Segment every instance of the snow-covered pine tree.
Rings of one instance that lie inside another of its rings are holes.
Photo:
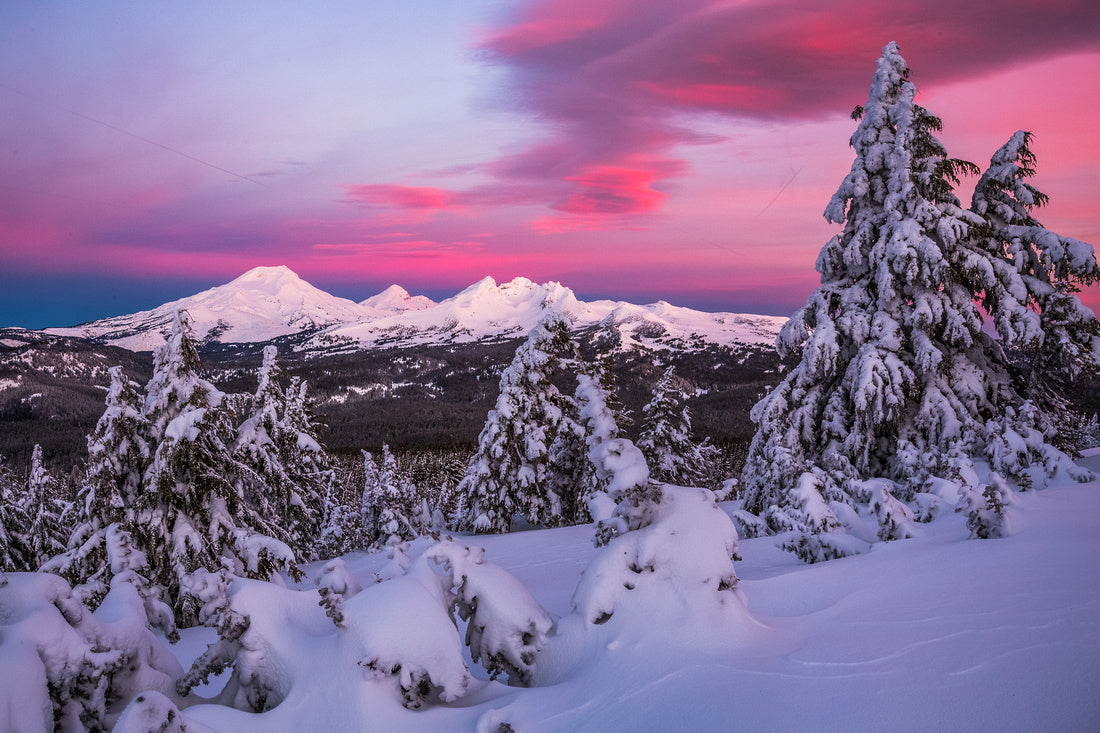
[[[1000,344],[982,330],[982,316],[974,300],[982,295],[996,325],[1019,321],[997,315],[1008,293],[997,284],[997,273],[1005,274],[1004,260],[1013,260],[1011,248],[975,244],[997,229],[978,213],[961,209],[952,188],[961,173],[977,173],[976,166],[949,157],[934,133],[942,128],[940,120],[914,102],[915,91],[905,62],[892,42],[879,60],[867,104],[854,115],[863,117],[851,141],[857,159],[824,213],[829,222],[844,223],[844,231],[826,244],[816,261],[822,284],[782,330],[776,344],[782,357],[795,364],[781,384],[752,410],[758,427],[743,474],[747,510],[764,515],[771,531],[795,531],[785,546],[811,561],[848,554],[854,549],[830,503],[862,504],[868,502],[867,479],[879,477],[893,481],[889,490],[879,483],[875,494],[884,536],[895,536],[897,499],[904,501],[932,475],[973,474],[972,459],[986,457],[1007,434],[1033,423],[1034,410],[1023,400]],[[961,482],[965,504],[977,505],[972,493],[985,489],[975,480]],[[1042,432],[1031,429],[1026,440],[1042,439]],[[1001,477],[994,471],[990,485],[1000,486]]]
[[[985,218],[985,224],[975,229],[974,277],[981,283],[980,302],[990,315],[1006,348],[1022,349],[1028,356],[1026,386],[1020,391],[1036,407],[1034,428],[1061,447],[1073,450],[1073,438],[1067,431],[1077,422],[1068,410],[1065,396],[1069,385],[1083,376],[1096,373],[1100,330],[1094,315],[1076,296],[1080,286],[1100,280],[1100,273],[1092,245],[1051,232],[1036,220],[1031,212],[1047,203],[1048,197],[1027,181],[1035,172],[1036,158],[1030,147],[1033,137],[1029,132],[1017,131],[992,157],[973,194],[971,210]],[[1021,456],[1020,464],[1037,462],[1052,470],[1051,460],[1058,459],[1040,446],[1030,445],[1031,460]],[[1016,474],[1009,466],[997,465],[997,469]]]
[[[304,539],[317,537],[321,520],[320,508],[330,485],[337,482],[336,472],[330,457],[318,440],[319,427],[312,408],[307,382],[295,377],[290,380],[286,393],[286,407],[277,431],[277,441],[284,468],[296,488],[298,497],[304,508],[299,515],[299,522],[295,530],[296,535]]]
[[[52,560],[45,569],[60,573],[72,584],[74,593],[90,608],[95,609],[109,589],[112,575],[108,558],[107,533],[109,525],[118,524],[126,531],[132,531],[134,519],[133,509],[142,490],[142,477],[151,460],[151,451],[147,436],[147,424],[142,409],[142,399],[120,366],[109,368],[110,380],[105,409],[87,440],[88,454],[85,475],[78,493],[75,511],[75,526],[69,538],[66,552]]]
[[[576,396],[561,395],[562,401],[563,418],[549,449],[551,463],[547,478],[547,489],[550,494],[557,497],[561,507],[560,524],[572,524],[590,521],[589,512],[584,500],[589,490],[597,484],[595,468],[589,457],[589,447],[586,441],[586,427],[579,414]]]
[[[27,518],[17,497],[22,491],[16,487],[16,477],[4,457],[0,455],[0,572],[21,572],[31,570],[24,534],[27,524]]]
[[[268,518],[277,538],[288,543],[299,557],[307,557],[317,536],[320,517],[321,496],[313,471],[300,471],[303,461],[300,452],[315,453],[316,439],[301,440],[301,429],[310,427],[297,404],[304,396],[300,394],[286,395],[279,384],[281,370],[277,363],[277,347],[267,346],[264,350],[263,361],[258,377],[258,387],[252,401],[251,415],[237,429],[236,452],[239,458],[254,474],[247,483],[245,497],[264,517]]]
[[[479,437],[479,446],[458,489],[466,495],[469,508],[463,525],[484,532],[508,532],[514,514],[521,513],[535,524],[554,524],[561,521],[561,501],[549,488],[551,456],[550,450],[563,419],[562,396],[550,379],[558,370],[561,355],[572,357],[575,347],[566,317],[552,312],[533,329],[500,377],[500,393]]]
[[[610,394],[598,376],[581,372],[577,377],[578,385],[574,397],[578,412],[578,418],[584,429],[585,455],[584,468],[576,493],[575,501],[587,508],[583,516],[598,520],[606,518],[600,515],[593,502],[600,502],[607,492],[610,476],[600,471],[601,466],[597,456],[600,445],[619,438],[619,428],[615,414],[608,403]]]
[[[642,410],[642,430],[637,443],[650,468],[652,479],[659,482],[688,486],[698,486],[708,473],[708,465],[716,459],[716,449],[707,442],[697,443],[692,439],[691,417],[684,392],[677,383],[673,367],[669,365],[655,386],[652,398]]]
[[[371,545],[380,534],[380,519],[382,496],[379,467],[373,456],[369,451],[363,450],[364,474],[364,482],[360,509],[362,546],[367,547]]]
[[[964,444],[969,452],[977,451],[984,423],[995,415],[997,394],[1009,380],[997,347],[981,330],[982,320],[972,301],[974,290],[952,266],[971,225],[981,221],[961,209],[950,184],[974,166],[949,158],[934,134],[942,123],[914,102],[915,88],[896,45],[891,42],[880,57],[861,120],[850,142],[857,154],[851,170],[824,211],[827,221],[844,224],[844,231],[826,244],[816,261],[822,284],[784,327],[776,341],[780,356],[796,363],[782,383],[752,409],[757,428],[743,474],[746,510],[763,515],[772,531],[822,536],[809,542],[798,537],[788,545],[809,562],[848,553],[843,541],[831,542],[828,535],[842,527],[829,502],[850,502],[848,482],[878,476],[897,478],[904,494],[923,470],[937,470],[949,443]],[[932,455],[934,464],[926,468],[898,461],[895,445],[912,446],[912,454]]]
[[[36,444],[33,449],[26,491],[21,502],[23,511],[29,523],[24,538],[28,561],[31,569],[38,569],[51,558],[65,550],[65,532],[60,520],[61,510],[59,503],[57,480],[47,472],[43,464],[43,455],[41,446]]]
[[[322,521],[318,536],[314,542],[310,556],[315,559],[331,559],[363,546],[359,512],[353,510],[342,501],[338,483],[334,480],[326,485],[322,506]]]
[[[137,498],[132,540],[149,562],[150,581],[166,590],[182,627],[193,625],[198,619],[194,600],[181,591],[181,582],[188,574],[203,568],[211,572],[227,566],[234,574],[263,579],[273,579],[281,569],[295,572],[293,552],[286,544],[272,537],[275,532],[267,519],[245,500],[243,486],[249,471],[232,455],[237,433],[223,404],[224,394],[198,375],[199,361],[190,334],[187,314],[177,311],[169,338],[154,354],[154,373],[147,390],[145,412],[156,450],[144,477],[144,491]]]
[[[416,489],[402,471],[388,445],[383,444],[377,475],[377,520],[374,534],[366,537],[368,546],[374,549],[384,546],[394,546],[404,541],[416,538],[421,532]]]

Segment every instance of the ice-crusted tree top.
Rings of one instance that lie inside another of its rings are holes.
[[[277,361],[277,347],[268,344],[263,351],[263,361],[258,376],[258,384],[256,392],[256,402],[265,402],[278,403],[281,396],[281,390],[278,384],[278,380],[282,373]]]

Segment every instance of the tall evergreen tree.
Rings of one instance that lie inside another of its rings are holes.
[[[560,314],[551,313],[533,329],[500,377],[500,393],[479,437],[479,446],[457,491],[467,495],[468,507],[464,525],[480,531],[508,532],[514,514],[523,513],[531,523],[552,524],[560,521],[562,510],[560,498],[550,488],[551,447],[563,421],[562,396],[550,379],[558,372],[561,355],[572,357],[575,350],[567,319]]]
[[[21,491],[17,488],[15,475],[3,457],[0,455],[0,572],[23,572],[31,569],[31,561],[28,556],[24,532],[28,521],[21,504],[17,499]]]
[[[985,332],[976,301],[1007,254],[1003,248],[974,246],[975,239],[989,235],[989,222],[976,212],[962,209],[952,189],[962,173],[977,173],[976,166],[949,157],[935,134],[942,128],[939,119],[915,103],[908,67],[892,42],[883,50],[860,123],[851,140],[857,159],[824,213],[829,222],[844,223],[844,231],[826,244],[816,261],[822,284],[784,327],[776,343],[782,357],[794,365],[783,381],[752,410],[758,427],[743,474],[747,510],[764,515],[772,531],[797,530],[790,547],[809,561],[846,554],[852,545],[829,533],[842,527],[829,502],[864,503],[867,499],[862,480],[878,476],[893,480],[891,488],[876,492],[882,533],[889,535],[899,506],[931,475],[970,474],[969,461],[985,455],[1027,409],[1000,344]],[[963,488],[971,500],[987,487],[976,485]],[[996,295],[983,304],[997,309]]]
[[[300,557],[308,555],[316,538],[321,518],[322,492],[320,485],[325,468],[316,457],[322,452],[312,433],[312,427],[304,403],[303,383],[294,382],[291,394],[285,393],[279,385],[281,370],[278,365],[276,347],[267,345],[258,378],[258,387],[252,401],[252,415],[237,428],[236,452],[241,460],[253,473],[246,485],[246,498],[263,516],[271,519],[270,525],[278,538],[288,543]]]
[[[699,485],[708,472],[708,464],[715,460],[717,451],[707,442],[697,443],[693,440],[690,411],[686,405],[686,396],[682,389],[677,385],[673,367],[669,366],[655,385],[652,398],[642,409],[642,429],[637,445],[645,457],[654,481],[689,486]]]
[[[29,522],[25,536],[27,559],[31,568],[36,570],[51,558],[65,550],[64,531],[60,520],[61,512],[58,481],[45,470],[41,445],[36,444],[33,449],[27,487],[22,501],[23,511]]]
[[[417,493],[388,446],[383,444],[377,474],[375,514],[377,518],[373,534],[366,537],[368,546],[375,549],[385,545],[395,545],[403,541],[413,539],[420,535],[421,527]]]
[[[1092,311],[1084,307],[1077,295],[1080,285],[1100,281],[1100,273],[1092,246],[1050,231],[1037,221],[1031,212],[1047,203],[1048,197],[1027,181],[1035,173],[1036,157],[1029,147],[1033,138],[1030,132],[1018,131],[996,152],[974,190],[971,210],[984,218],[985,224],[975,229],[974,275],[981,285],[979,300],[995,322],[996,330],[1006,346],[1024,350],[1029,356],[1027,383],[1021,391],[1038,411],[1039,429],[1051,437],[1075,423],[1068,411],[1065,395],[1069,385],[1081,377],[1096,372],[1100,330]],[[1071,437],[1059,443],[1068,447]]]
[[[318,440],[319,427],[308,392],[308,383],[296,377],[291,379],[286,392],[286,407],[278,429],[280,451],[283,458],[283,464],[297,491],[297,498],[303,508],[298,512],[299,519],[294,528],[295,536],[302,538],[315,536],[319,530],[321,515],[320,508],[323,504],[329,485],[338,482],[336,471],[329,455]]]
[[[234,574],[270,580],[280,569],[293,569],[294,555],[287,545],[271,537],[276,533],[270,523],[243,496],[248,470],[232,457],[237,434],[223,403],[224,395],[198,374],[199,360],[192,341],[186,313],[178,312],[168,339],[154,354],[154,373],[147,390],[145,414],[157,449],[144,477],[144,491],[136,498],[136,521],[131,535],[135,545],[148,557],[150,580],[167,591],[182,626],[190,626],[199,619],[195,600],[181,592],[181,582],[188,574],[203,568],[211,571],[227,566]]]
[[[108,370],[111,378],[104,412],[87,440],[88,450],[87,468],[78,493],[75,509],[75,527],[69,538],[66,552],[49,563],[47,569],[62,574],[73,585],[74,591],[82,601],[94,609],[109,590],[112,573],[108,556],[107,533],[110,526],[116,523],[123,531],[132,532],[135,517],[133,509],[142,490],[142,477],[151,459],[146,420],[142,410],[142,399],[119,365]]]
[[[370,546],[380,533],[380,509],[382,501],[382,489],[378,464],[369,451],[363,450],[364,472],[364,483],[362,495],[360,515],[361,519],[362,543],[364,547]]]

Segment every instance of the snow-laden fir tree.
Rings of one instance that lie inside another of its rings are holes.
[[[198,374],[199,362],[190,334],[187,314],[177,311],[169,338],[154,354],[154,372],[146,393],[145,414],[156,449],[135,505],[136,520],[132,532],[134,543],[147,556],[152,582],[165,589],[183,627],[191,625],[198,619],[194,601],[181,592],[181,583],[188,574],[203,569],[211,572],[227,567],[233,574],[272,580],[280,570],[295,570],[293,552],[286,544],[272,537],[276,532],[269,520],[245,499],[244,487],[250,472],[234,458],[233,447],[238,437],[227,410],[223,409],[223,394]]]
[[[322,505],[329,486],[338,481],[335,469],[328,454],[318,440],[319,426],[314,414],[307,383],[295,376],[290,380],[286,393],[286,407],[277,431],[279,450],[283,465],[297,493],[297,498],[304,507],[291,537],[301,537],[303,542],[318,533],[322,515],[318,510]]]
[[[61,523],[61,504],[58,496],[59,490],[56,479],[47,472],[43,464],[43,455],[41,446],[37,444],[33,448],[27,486],[22,502],[23,513],[27,519],[28,523],[24,538],[28,561],[31,569],[38,569],[51,558],[65,550],[65,539],[66,533]]]
[[[610,393],[604,386],[599,377],[583,372],[577,375],[578,384],[574,398],[577,408],[578,421],[583,427],[585,453],[584,470],[575,491],[577,503],[585,507],[587,511],[577,517],[578,521],[589,518],[598,521],[605,518],[611,506],[607,492],[610,476],[600,470],[602,466],[598,457],[601,445],[619,438],[619,428],[615,413],[609,405]],[[602,502],[604,509],[597,508]]]
[[[263,516],[271,519],[277,538],[287,542],[300,558],[308,556],[319,529],[322,497],[318,479],[325,469],[319,465],[308,465],[321,449],[312,435],[310,423],[299,403],[305,398],[300,389],[305,385],[294,384],[299,393],[287,395],[278,384],[281,371],[276,361],[277,347],[268,346],[264,348],[263,361],[258,377],[258,386],[252,401],[251,415],[237,429],[236,453],[242,461],[253,473],[246,487],[246,498]]]
[[[22,572],[32,570],[24,534],[28,520],[17,497],[22,493],[16,484],[16,477],[4,457],[0,455],[0,572]]]
[[[373,514],[377,517],[372,534],[366,534],[365,539],[368,547],[375,549],[384,546],[392,546],[419,536],[422,529],[420,508],[416,489],[404,473],[388,445],[384,444],[376,474],[376,487],[373,492],[375,507]]]
[[[607,478],[600,478],[591,452],[599,444],[619,437],[619,428],[616,413],[612,407],[613,395],[604,383],[608,373],[601,368],[589,369],[580,368],[577,375],[577,387],[572,397],[562,395],[563,417],[551,448],[551,468],[549,486],[551,493],[557,497],[561,505],[561,522],[569,525],[593,520],[591,502],[602,497],[604,506],[610,509],[606,495]]]
[[[88,452],[85,474],[77,496],[74,528],[68,540],[66,552],[49,563],[47,569],[61,574],[72,584],[74,593],[94,610],[109,589],[112,575],[107,552],[107,532],[109,527],[116,524],[126,531],[132,530],[135,517],[133,508],[142,489],[142,477],[151,459],[146,419],[143,413],[141,397],[120,366],[109,369],[111,380],[106,399],[105,409],[87,440]]]
[[[854,544],[842,534],[835,504],[866,505],[871,497],[863,481],[878,476],[893,481],[889,490],[878,486],[880,534],[890,535],[901,504],[923,488],[929,476],[979,475],[969,469],[973,458],[986,458],[1010,431],[1041,449],[1043,432],[1033,429],[1035,407],[1026,401],[1000,344],[984,331],[978,297],[998,328],[1020,320],[1002,313],[1014,301],[1027,306],[1026,291],[1004,287],[1005,261],[1022,274],[1028,270],[1002,238],[1000,247],[977,244],[1004,229],[977,212],[962,209],[952,189],[961,173],[978,172],[974,165],[950,158],[934,133],[942,128],[939,119],[915,103],[908,67],[893,42],[884,48],[859,125],[851,140],[857,159],[824,213],[829,222],[844,223],[844,231],[826,244],[816,261],[822,284],[783,328],[776,343],[782,357],[794,364],[781,384],[752,410],[758,427],[743,474],[747,509],[764,516],[772,532],[794,531],[786,546],[811,561],[850,553]],[[987,484],[960,484],[965,504],[974,505]],[[997,474],[988,485],[1002,485]]]
[[[1027,382],[1022,394],[1039,410],[1037,428],[1050,438],[1076,423],[1066,406],[1065,393],[1073,381],[1097,371],[1098,324],[1092,311],[1083,305],[1076,294],[1080,286],[1100,280],[1100,271],[1091,245],[1049,231],[1034,218],[1032,211],[1048,202],[1048,197],[1027,181],[1035,173],[1036,157],[1030,148],[1032,134],[1018,130],[992,157],[989,166],[975,187],[970,210],[982,216],[986,222],[975,230],[974,275],[982,288],[978,299],[994,319],[997,331],[1006,346],[1023,350],[1028,355]],[[1043,456],[1033,455],[1037,462],[1046,462]],[[1058,441],[1065,447],[1070,440]]]
[[[310,556],[316,559],[326,559],[335,558],[348,552],[363,547],[361,517],[360,512],[342,502],[338,481],[332,481],[326,487],[322,503],[322,520],[318,535],[314,542]]]
[[[534,524],[554,524],[561,521],[562,511],[560,498],[550,489],[551,455],[550,451],[564,418],[562,396],[550,379],[558,372],[561,356],[572,357],[575,349],[566,317],[556,312],[544,318],[531,332],[500,377],[500,393],[480,435],[478,450],[472,458],[458,492],[466,495],[468,510],[463,525],[484,532],[505,532],[510,529],[513,515],[522,514]]]
[[[370,546],[380,534],[380,511],[382,500],[382,490],[379,467],[373,456],[369,451],[363,450],[364,480],[360,511],[362,540],[362,547]]]
[[[653,480],[665,483],[688,486],[699,486],[708,473],[709,466],[716,458],[717,450],[707,442],[697,443],[693,440],[690,411],[686,404],[686,394],[677,382],[673,367],[669,366],[655,385],[651,400],[642,409],[642,428],[637,445],[646,458]]]

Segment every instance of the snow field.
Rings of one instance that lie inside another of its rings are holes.
[[[340,730],[495,731],[502,722],[522,731],[752,730],[757,731],[963,730],[1088,731],[1100,716],[1100,507],[1100,482],[1062,485],[1014,497],[1011,537],[971,541],[962,514],[949,514],[923,528],[918,538],[875,544],[869,553],[808,566],[777,547],[775,536],[740,540],[739,592],[745,606],[684,604],[684,591],[660,583],[627,597],[606,624],[593,625],[570,611],[580,575],[599,553],[591,544],[592,526],[459,538],[461,543],[485,547],[485,561],[506,571],[558,620],[558,628],[536,660],[535,687],[517,688],[494,682],[463,652],[472,675],[467,692],[452,703],[436,701],[415,712],[403,709],[395,686],[364,684],[365,675],[346,676],[348,651],[337,651],[327,619],[304,602],[301,611],[318,620],[315,637],[300,633],[286,653],[298,682],[284,704],[259,716],[209,704],[186,708],[183,717],[200,731]],[[353,553],[346,558],[348,569],[366,588],[388,561],[384,554]],[[418,539],[411,554],[420,555],[432,543]],[[1099,454],[1081,462],[1100,469]],[[203,629],[186,632],[185,637],[210,633]],[[730,514],[737,503],[721,505]]]

